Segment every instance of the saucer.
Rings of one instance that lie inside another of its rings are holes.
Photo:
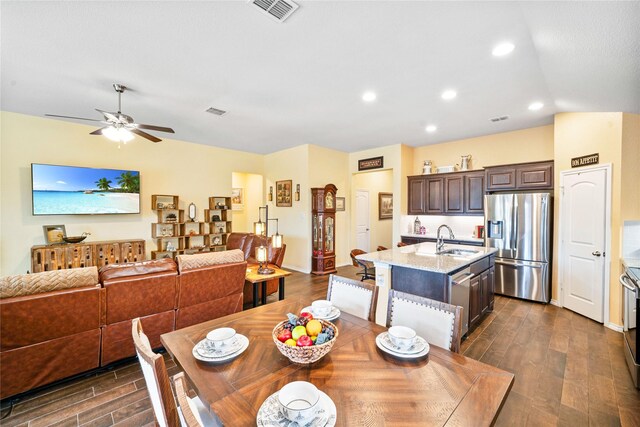
[[[380,341],[383,346],[387,349],[397,353],[406,354],[416,354],[421,352],[425,350],[427,343],[423,338],[417,336],[413,345],[405,350],[395,345],[391,340],[389,336],[388,332],[383,332],[380,336]]]
[[[332,427],[336,425],[337,409],[334,403],[327,394],[319,390],[320,398],[319,405],[319,409],[315,417],[306,423],[301,425],[293,421],[288,420],[280,410],[278,399],[278,392],[274,393],[266,399],[258,411],[257,418],[257,426],[266,427]]]
[[[204,357],[211,358],[218,358],[227,356],[236,352],[242,347],[243,341],[234,336],[232,343],[216,348],[213,345],[208,339],[202,340],[196,347],[199,354]]]
[[[425,347],[421,352],[415,353],[410,354],[397,352],[390,349],[385,346],[382,342],[382,336],[387,332],[383,332],[376,337],[376,344],[379,349],[385,353],[400,359],[406,359],[408,360],[421,358],[425,356],[429,353],[430,348],[429,344],[425,341]]]
[[[236,339],[234,344],[232,344],[234,351],[221,353],[217,350],[210,350],[207,348],[206,339],[201,341],[193,347],[192,352],[193,356],[198,360],[206,362],[223,362],[228,361],[236,357],[245,351],[249,345],[249,339],[243,335],[239,334],[236,334]]]
[[[309,306],[302,309],[301,312],[307,312],[311,313],[314,317],[315,318],[328,321],[334,320],[338,318],[341,314],[340,310],[337,307],[333,306],[331,312],[326,316],[317,316],[313,311],[311,306]]]

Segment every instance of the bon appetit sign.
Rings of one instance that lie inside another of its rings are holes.
[[[584,156],[573,158],[571,160],[571,166],[572,168],[590,165],[597,164],[599,163],[599,153],[594,153],[596,154],[592,154]]]

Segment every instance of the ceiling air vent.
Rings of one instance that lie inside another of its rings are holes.
[[[268,15],[273,19],[279,22],[282,22],[288,18],[299,6],[290,0],[248,0],[255,6],[257,6],[260,11]]]
[[[227,113],[227,111],[218,109],[211,107],[210,107],[205,111],[207,112],[216,115],[221,116]]]
[[[509,119],[509,116],[505,116],[496,117],[488,119],[492,122],[496,122],[503,121]]]

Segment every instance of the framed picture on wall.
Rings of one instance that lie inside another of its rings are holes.
[[[379,204],[378,206],[379,216],[379,220],[389,219],[393,219],[393,193],[378,193]]]
[[[43,228],[45,238],[45,242],[47,245],[54,244],[64,243],[63,237],[66,237],[66,231],[64,225],[44,225]]]
[[[345,197],[336,197],[336,211],[345,211]]]
[[[276,206],[281,207],[292,207],[292,180],[284,180],[282,181],[276,181]]]
[[[231,200],[232,204],[232,210],[240,211],[244,209],[244,193],[242,188],[232,188]]]

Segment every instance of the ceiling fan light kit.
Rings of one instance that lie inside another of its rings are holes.
[[[161,139],[141,130],[142,129],[171,133],[175,133],[173,129],[166,127],[142,124],[135,123],[132,117],[121,112],[121,98],[122,94],[127,88],[125,85],[114,83],[113,88],[118,94],[118,112],[111,112],[95,109],[104,116],[104,120],[91,119],[69,116],[46,114],[47,116],[100,122],[108,126],[90,132],[90,135],[102,135],[113,141],[125,143],[131,141],[135,134],[153,142],[160,142]]]

